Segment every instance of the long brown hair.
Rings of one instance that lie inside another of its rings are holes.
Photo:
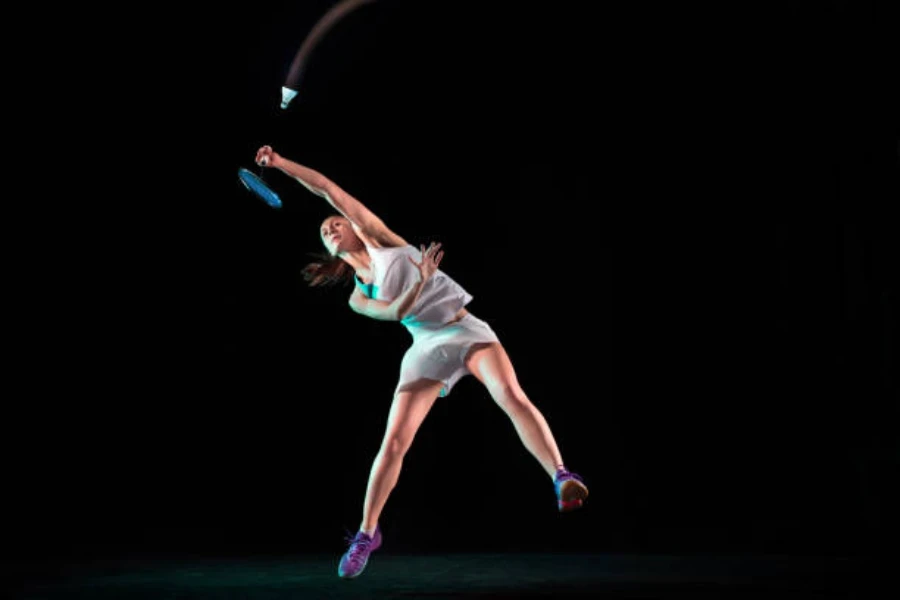
[[[306,265],[302,270],[303,277],[310,287],[327,286],[332,286],[341,283],[345,285],[349,284],[353,282],[354,271],[352,267],[340,258],[323,253],[313,253],[316,260]]]

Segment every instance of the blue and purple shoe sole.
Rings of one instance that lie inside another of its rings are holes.
[[[580,477],[575,473],[565,472],[557,475],[554,483],[556,491],[558,503],[558,510],[561,512],[570,512],[581,508],[589,494],[588,489]]]

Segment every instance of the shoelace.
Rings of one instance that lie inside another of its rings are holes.
[[[583,479],[578,475],[570,472],[566,470],[561,470],[556,473],[556,477],[555,477],[557,484],[565,479],[574,479],[578,481],[583,483]]]
[[[374,539],[362,532],[352,533],[346,530],[344,540],[351,546],[357,544],[353,552],[368,548]]]

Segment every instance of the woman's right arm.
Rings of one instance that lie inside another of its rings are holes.
[[[420,296],[426,281],[420,279],[406,289],[396,298],[390,302],[368,298],[360,289],[355,289],[351,295],[349,302],[350,307],[357,313],[377,320],[394,321],[401,321],[413,307]]]
[[[409,259],[419,271],[419,278],[414,284],[408,287],[398,296],[390,302],[368,298],[359,288],[355,288],[348,302],[354,311],[365,316],[380,320],[400,321],[412,310],[421,295],[425,284],[436,272],[443,257],[440,243],[431,243],[427,250],[423,245],[421,249],[421,262],[416,262],[411,256]]]
[[[391,247],[408,245],[406,241],[387,227],[382,220],[378,217],[362,203],[320,172],[283,157],[277,153],[269,146],[263,146],[258,150],[255,161],[261,166],[275,168],[298,181],[313,193],[327,200],[332,206],[365,234],[383,245]]]

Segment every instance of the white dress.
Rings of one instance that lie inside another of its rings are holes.
[[[402,359],[399,381],[395,392],[401,391],[411,384],[422,379],[436,380],[444,383],[440,395],[447,396],[459,379],[470,373],[465,364],[465,359],[473,344],[499,341],[498,337],[488,324],[470,313],[454,323],[447,324],[473,297],[461,286],[441,270],[437,270],[427,282],[413,308],[401,322],[412,335],[413,341]],[[421,251],[410,245],[401,247],[385,248],[367,247],[371,258],[372,283],[365,284],[355,277],[356,284],[367,297],[388,302],[421,279],[418,270],[408,258],[421,262]]]

